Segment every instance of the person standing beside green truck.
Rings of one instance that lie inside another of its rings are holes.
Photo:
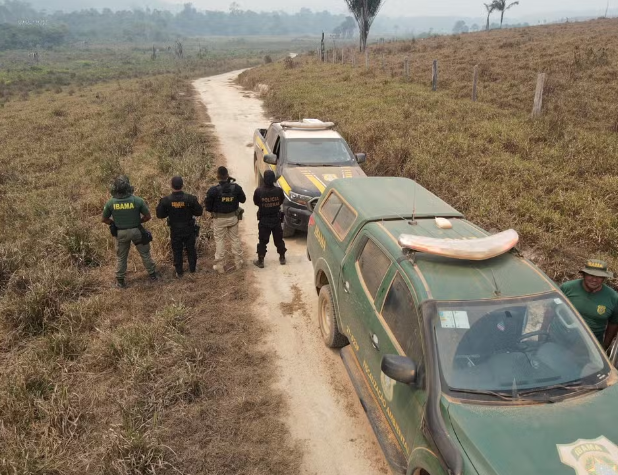
[[[589,259],[584,268],[580,270],[582,278],[563,283],[560,288],[580,314],[604,349],[607,349],[618,332],[618,292],[606,285],[605,281],[609,278],[613,278],[613,273],[609,271],[606,261]]]

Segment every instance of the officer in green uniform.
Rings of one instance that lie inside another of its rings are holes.
[[[133,195],[134,190],[126,176],[120,176],[115,179],[111,189],[112,198],[105,204],[102,217],[102,221],[110,226],[112,233],[116,237],[117,245],[117,268],[116,272],[117,286],[121,288],[126,287],[125,280],[128,254],[132,243],[134,244],[139,253],[152,281],[157,281],[155,264],[150,255],[150,243],[143,243],[142,224],[151,219],[151,214],[145,202],[142,198]]]
[[[613,274],[608,271],[606,262],[590,258],[580,272],[583,278],[567,282],[561,285],[561,289],[573,304],[604,348],[607,349],[618,332],[618,293],[604,283],[609,278],[613,278]]]

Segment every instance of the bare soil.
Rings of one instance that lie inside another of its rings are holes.
[[[281,267],[271,243],[263,269],[250,269],[258,296],[251,306],[265,327],[265,340],[261,344],[266,353],[275,355],[277,375],[274,387],[284,393],[289,409],[285,422],[295,440],[300,441],[304,454],[299,474],[388,474],[388,469],[381,451],[360,404],[337,351],[328,350],[322,343],[317,322],[317,296],[313,283],[311,263],[306,259],[306,236],[301,234],[287,240],[287,265]],[[195,81],[194,85],[207,109],[231,174],[245,190],[250,201],[254,188],[253,150],[246,145],[256,128],[266,126],[270,121],[264,114],[260,101],[235,84],[239,71]],[[257,223],[255,206],[248,202],[245,206],[245,219],[241,224],[241,232],[245,245],[253,252],[257,243]],[[248,345],[256,343],[249,337]]]

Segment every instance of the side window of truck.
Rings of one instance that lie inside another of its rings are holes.
[[[275,141],[278,137],[278,135],[275,129],[271,126],[268,130],[266,136],[266,142],[271,151],[274,149]]]
[[[413,298],[404,280],[398,272],[391,284],[383,305],[381,314],[405,354],[418,364],[423,360],[423,354],[421,340],[421,332],[418,315]]]
[[[352,226],[356,218],[356,213],[346,204],[345,204],[337,194],[331,191],[329,195],[320,207],[320,213],[327,223],[328,223],[340,240],[344,239]]]
[[[279,158],[280,158],[281,140],[280,136],[277,136],[274,146],[272,148],[273,154],[274,154]]]
[[[368,239],[357,261],[361,276],[368,291],[372,298],[375,299],[378,290],[392,262],[377,245],[370,239]]]

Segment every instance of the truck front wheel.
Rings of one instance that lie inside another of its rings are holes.
[[[257,160],[257,156],[254,153],[254,166],[255,180],[257,187],[260,187],[264,185],[263,177],[261,175],[259,169]]]
[[[324,285],[320,288],[318,300],[318,313],[319,325],[323,340],[327,347],[332,348],[340,348],[348,344],[347,338],[340,332],[337,323],[335,309],[330,288],[330,285]]]
[[[283,224],[283,236],[284,238],[288,238],[293,237],[296,231],[295,228],[294,228],[289,225],[284,221]]]

